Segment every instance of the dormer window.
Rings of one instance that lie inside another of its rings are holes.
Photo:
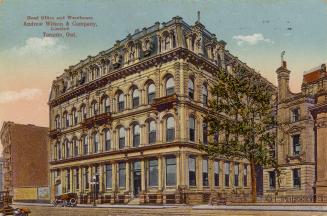
[[[300,120],[300,109],[298,108],[296,108],[292,110],[291,113],[291,122],[296,122]]]

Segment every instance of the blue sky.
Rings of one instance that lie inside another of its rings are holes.
[[[216,34],[218,38],[227,42],[227,49],[276,85],[275,69],[280,66],[280,52],[286,50],[285,58],[291,71],[291,89],[299,92],[301,84],[303,71],[327,62],[327,1],[319,0],[194,0],[106,0],[73,0],[69,1],[59,0],[19,0],[0,0],[0,74],[2,78],[0,82],[0,122],[12,118],[17,121],[25,122],[29,120],[24,117],[10,114],[16,99],[20,97],[25,99],[25,103],[19,105],[29,107],[34,110],[31,114],[36,124],[47,125],[47,105],[48,93],[52,80],[66,68],[77,63],[89,55],[94,55],[113,46],[116,40],[123,39],[128,33],[132,33],[137,29],[153,25],[156,21],[166,22],[176,15],[181,16],[187,23],[192,24],[196,21],[197,11],[201,11],[201,21],[209,31]],[[78,38],[66,38],[43,40],[42,33],[46,28],[35,28],[22,26],[27,16],[93,16],[98,28],[76,30]],[[32,96],[27,98],[26,91],[31,92]],[[43,118],[37,117],[44,111]]]

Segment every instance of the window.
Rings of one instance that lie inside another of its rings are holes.
[[[225,167],[224,171],[225,175],[225,187],[229,187],[229,181],[230,167],[230,163],[229,162],[225,162]]]
[[[148,87],[147,92],[148,90],[147,94],[148,92],[148,104],[149,104],[153,103],[155,96],[155,86],[154,84],[150,84]]]
[[[82,105],[81,110],[82,118],[81,119],[83,120],[87,118],[87,113],[86,106],[84,105]]]
[[[106,188],[111,188],[112,186],[112,166],[111,164],[107,164],[106,166],[105,164],[105,175],[106,181],[105,185],[106,183]]]
[[[149,144],[154,144],[156,141],[156,124],[154,120],[151,120],[148,124],[148,130],[149,130],[148,132]]]
[[[139,93],[138,89],[134,89],[132,93],[132,100],[133,108],[135,108],[139,106]]]
[[[84,187],[85,189],[89,189],[89,174],[88,167],[84,168],[84,174],[83,172],[84,178],[83,177],[84,180]]]
[[[101,112],[105,113],[109,113],[110,111],[110,102],[109,97],[105,96],[102,100],[102,103],[103,111]]]
[[[93,116],[97,115],[98,111],[98,107],[97,102],[94,101],[91,106],[91,112],[92,116]]]
[[[168,117],[166,121],[166,141],[168,142],[172,142],[174,140],[175,136],[175,130],[174,125],[175,127],[174,118],[172,117]]]
[[[57,156],[58,158],[57,154],[58,152],[57,148],[58,148],[57,144],[54,144],[53,151],[53,160],[57,160],[58,159]]]
[[[195,121],[194,117],[190,117],[189,120],[189,137],[190,141],[194,142],[195,140]]]
[[[63,123],[64,127],[65,128],[69,127],[69,116],[66,111],[63,115],[63,116],[64,125]]]
[[[166,36],[164,39],[164,50],[168,50],[170,46],[170,40],[169,36]]]
[[[247,164],[244,164],[243,175],[243,186],[246,187],[247,187],[247,180],[248,166]]]
[[[293,169],[293,184],[294,188],[301,188],[301,176],[300,169]]]
[[[151,159],[153,160],[149,160],[149,186],[158,186],[158,160],[156,159]]]
[[[111,148],[111,135],[109,129],[106,129],[104,132],[104,137],[105,147],[105,151],[109,151]]]
[[[234,165],[234,186],[237,186],[235,187],[239,186],[239,165],[240,164],[236,163]]]
[[[271,189],[275,189],[276,187],[276,176],[274,171],[270,171],[269,173],[268,171],[269,177],[269,188]]]
[[[293,151],[293,155],[299,155],[300,153],[300,136],[298,133],[297,135],[293,135],[292,137]]]
[[[73,125],[77,125],[78,121],[78,117],[77,114],[76,109],[73,109],[72,112],[72,119]]]
[[[70,144],[68,140],[65,140],[65,145],[64,143],[65,147],[65,151],[66,155],[65,154],[66,158],[69,158],[70,156]]]
[[[176,184],[176,157],[166,157],[166,186],[175,186]]]
[[[58,161],[59,160],[62,158],[61,149],[61,145],[59,142],[57,146],[58,154],[57,153],[58,157]]]
[[[209,186],[208,173],[208,159],[203,159],[202,162],[202,172],[203,186]]]
[[[214,186],[219,186],[219,161],[214,161]]]
[[[291,111],[291,122],[295,122],[300,120],[300,109],[298,108],[294,109]]]
[[[208,104],[208,90],[206,85],[203,85],[202,88],[202,102],[204,106],[207,106]]]
[[[173,77],[171,77],[167,79],[166,84],[166,96],[169,96],[174,94],[174,81]]]
[[[194,83],[192,79],[189,79],[188,82],[188,95],[190,99],[194,99]]]
[[[88,138],[89,137],[85,136],[83,138],[83,154],[86,155],[88,154]]]
[[[126,164],[124,162],[120,162],[122,163],[119,163],[119,187],[125,187],[126,175],[125,171],[126,167]]]
[[[70,171],[68,168],[66,171],[66,178],[67,192],[70,192]]]
[[[125,148],[125,129],[122,127],[120,127],[119,132],[119,149],[121,149]]]
[[[56,129],[60,129],[60,117],[58,114],[55,118],[55,127]]]
[[[74,153],[73,153],[76,158],[78,155],[78,143],[76,139],[74,138],[72,141],[73,149]]]
[[[75,190],[76,188],[78,191],[79,187],[79,168],[76,168],[74,171],[75,186]]]
[[[93,136],[93,153],[98,153],[99,151],[99,134],[97,133],[96,132]]]
[[[120,112],[124,111],[124,95],[121,91],[121,93],[119,93],[118,98],[118,105],[117,103],[118,107],[118,111]]]
[[[204,122],[202,126],[202,134],[203,138],[202,136],[203,140],[203,144],[207,145],[208,143],[208,126],[207,122]]]
[[[191,156],[190,155],[188,163],[189,167],[189,186],[196,186],[196,158]]]
[[[140,126],[137,124],[133,126],[133,147],[138,147],[140,144]]]

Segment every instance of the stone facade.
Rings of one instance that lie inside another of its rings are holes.
[[[324,176],[326,172],[326,151],[325,147],[327,143],[326,138],[327,137],[324,125],[318,122],[324,121],[326,113],[326,103],[327,79],[326,68],[324,64],[320,67],[304,72],[302,87],[300,93],[292,93],[289,89],[289,79],[290,73],[284,60],[282,66],[276,70],[278,78],[278,95],[276,105],[277,120],[278,124],[276,128],[277,136],[275,152],[281,172],[280,178],[277,178],[272,168],[265,169],[264,174],[264,191],[266,195],[271,194],[275,194],[277,190],[279,195],[314,195],[319,182],[326,186],[326,179]],[[317,170],[316,162],[318,166]]]
[[[237,64],[254,71],[225,50],[225,41],[218,41],[215,35],[211,33],[198,21],[191,27],[178,16],[166,23],[158,23],[135,33],[116,43],[113,48],[92,56],[69,68],[53,82],[49,101],[50,111],[50,174],[51,198],[60,193],[74,192],[79,195],[80,203],[92,202],[94,190],[99,203],[128,203],[134,197],[139,197],[139,203],[195,203],[208,201],[211,192],[249,194],[251,189],[250,168],[247,161],[227,161],[222,158],[210,160],[196,146],[208,142],[207,125],[203,120],[207,110],[207,102],[211,97],[209,89],[213,82],[212,73],[219,68],[228,68]]]
[[[48,128],[29,125],[18,124],[11,122],[4,122],[4,123],[0,132],[1,141],[3,148],[3,189],[9,191],[15,201],[29,201],[34,202],[45,198],[38,195],[39,188],[43,188],[48,191]],[[49,199],[49,191],[48,196],[44,199]]]

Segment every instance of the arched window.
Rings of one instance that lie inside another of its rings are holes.
[[[140,126],[137,124],[136,123],[133,127],[133,147],[138,147],[140,144]]]
[[[99,151],[99,134],[98,133],[94,133],[93,136],[93,153],[98,153]]]
[[[189,79],[188,82],[188,96],[192,99],[194,99],[194,83],[192,79]]]
[[[62,153],[61,149],[61,145],[59,142],[57,145],[58,154],[57,152],[58,159],[59,161],[62,157],[61,151]]]
[[[125,148],[125,129],[124,127],[120,127],[119,132],[119,149],[121,149]]]
[[[203,105],[207,106],[208,104],[208,90],[206,85],[203,85],[202,88],[202,101]]]
[[[192,115],[189,119],[189,137],[190,141],[193,141],[194,143],[195,139],[195,120],[193,116]]]
[[[148,87],[147,92],[148,100],[148,104],[151,104],[153,101],[155,97],[155,86],[152,82]]]
[[[118,95],[118,104],[117,102],[118,111],[120,112],[124,111],[124,102],[125,98],[124,100],[124,95],[121,91]]]
[[[148,135],[149,141],[148,139],[149,144],[154,144],[156,141],[156,124],[154,120],[151,120],[148,124]]]
[[[172,117],[168,117],[166,121],[166,141],[169,142],[173,141],[175,137],[175,125],[174,118]]]
[[[91,115],[94,116],[98,114],[98,105],[96,101],[93,101],[91,105]]]
[[[55,129],[60,129],[60,115],[57,115],[55,118]]]
[[[78,121],[78,118],[77,113],[75,107],[72,111],[72,115],[71,113],[72,117],[72,121],[73,125],[77,125]]]
[[[73,154],[76,158],[78,155],[78,143],[76,138],[73,138],[72,142],[73,150],[74,152]]]
[[[83,144],[83,155],[87,155],[88,153],[88,136],[86,135],[82,137],[84,138],[82,140]]]
[[[87,113],[86,106],[84,103],[81,107],[81,120],[83,120],[87,118]]]
[[[68,158],[70,157],[70,144],[68,140],[66,140],[64,141],[65,151],[65,157]]]
[[[65,111],[63,115],[63,124],[64,128],[70,127],[69,126],[69,116],[67,112]]]
[[[203,135],[203,142],[206,146],[208,143],[208,123],[206,122],[204,122],[202,126],[203,133],[202,131]]]
[[[170,47],[170,38],[168,34],[164,39],[164,50],[168,50]]]
[[[173,95],[174,93],[174,81],[173,77],[169,77],[166,82],[166,96]]]
[[[105,150],[105,151],[109,151],[111,148],[111,135],[109,129],[105,129],[103,134],[104,134]]]
[[[101,103],[102,105],[102,112],[105,113],[109,113],[110,111],[110,104],[109,97],[105,96],[105,98],[104,96]]]
[[[139,90],[135,88],[132,93],[132,100],[133,108],[137,107],[138,105],[139,107]]]

